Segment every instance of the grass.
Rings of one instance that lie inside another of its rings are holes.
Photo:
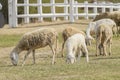
[[[16,45],[17,41],[19,40],[21,35],[0,35],[0,47],[10,47]]]
[[[49,58],[48,56],[44,57],[41,55],[35,54],[39,56],[36,57],[36,64],[34,65],[32,65],[32,58],[31,56],[28,58],[24,67],[21,67],[21,63],[23,59],[23,58],[21,55],[20,57],[18,66],[12,66],[11,62],[10,61],[8,56],[1,57],[0,60],[0,80],[119,80],[120,78],[120,56],[119,51],[120,45],[119,47],[120,41],[120,37],[114,37],[113,39],[113,43],[112,52],[113,52],[111,56],[97,56],[99,57],[94,56],[95,48],[95,43],[90,47],[89,48],[90,63],[86,63],[85,57],[82,57],[79,62],[78,60],[75,64],[66,64],[65,61],[65,57],[63,58],[59,57],[60,55],[59,53],[57,59],[56,57],[56,62],[58,62],[54,65],[51,65],[51,54]],[[4,47],[13,46],[17,43],[21,36],[22,35],[0,35],[0,47]],[[62,42],[61,35],[60,33],[59,36],[59,42]],[[19,54],[22,55],[24,54]]]
[[[120,73],[119,69],[120,63],[119,64],[120,59],[110,59],[107,57],[109,59],[103,58],[104,59],[94,58],[96,57],[92,58],[89,64],[86,63],[84,58],[81,59],[81,62],[76,63],[72,65],[64,63],[64,59],[56,59],[59,61],[54,65],[50,65],[48,59],[43,61],[38,61],[42,59],[38,59],[37,61],[38,63],[35,65],[25,64],[27,65],[23,67],[19,66],[15,67],[13,66],[1,67],[0,72],[1,72],[0,75],[1,75],[0,78],[2,80],[7,80],[5,79],[11,80],[15,80],[19,79],[24,80],[34,80],[32,79],[40,80],[38,79],[45,80],[119,80],[120,78]]]

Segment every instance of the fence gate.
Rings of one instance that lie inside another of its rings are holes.
[[[18,3],[18,0],[8,0],[8,3],[9,7],[8,5],[9,15],[9,26],[12,27],[17,27],[18,25],[18,19],[21,18],[22,18],[24,23],[28,23],[30,22],[30,18],[37,18],[39,22],[40,21],[43,21],[45,17],[46,18],[51,18],[52,21],[55,21],[57,17],[63,17],[64,20],[70,20],[68,21],[73,22],[78,19],[80,18],[78,17],[84,17],[85,19],[89,19],[89,17],[90,17],[94,18],[98,13],[99,15],[99,10],[101,10],[101,12],[106,12],[106,10],[110,12],[114,11],[115,10],[120,10],[120,3],[108,3],[106,4],[105,2],[99,3],[95,2],[93,3],[89,3],[86,1],[83,3],[78,3],[77,0],[76,1],[74,0],[64,0],[64,2],[60,3],[55,3],[55,0],[50,0],[49,3],[43,3],[43,0],[37,0],[37,2],[35,3],[29,3],[29,0],[23,0],[23,3]],[[35,7],[36,9],[36,13],[31,14],[30,11],[30,7]],[[19,9],[19,7],[23,7],[23,11],[22,14],[20,14],[18,13]],[[46,7],[50,8],[50,12],[48,13],[45,12],[44,7]],[[62,8],[62,11],[61,12],[57,12],[56,9],[57,7]],[[107,10],[108,9],[110,10]]]

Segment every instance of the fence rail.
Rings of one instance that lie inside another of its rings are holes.
[[[2,8],[2,6],[0,2],[0,11]]]
[[[18,18],[22,18],[24,19],[24,23],[28,23],[30,22],[30,18],[38,18],[39,21],[43,21],[44,18],[46,18],[50,17],[52,21],[55,21],[57,17],[63,17],[65,21],[66,20],[70,20],[68,21],[73,22],[78,19],[80,18],[78,17],[84,17],[85,19],[89,19],[89,17],[93,17],[94,18],[98,13],[99,15],[99,11],[97,10],[101,10],[101,12],[106,12],[106,9],[109,9],[110,13],[111,12],[115,10],[120,10],[120,3],[110,3],[106,4],[105,2],[101,3],[93,2],[95,3],[89,3],[86,1],[83,3],[78,3],[77,1],[71,0],[64,0],[64,2],[62,3],[55,3],[55,0],[50,0],[50,3],[42,3],[42,0],[37,0],[37,3],[29,3],[29,0],[24,0],[24,4],[16,2],[19,0],[8,0],[9,8],[9,26],[12,27],[17,27],[18,25]],[[38,13],[33,14],[29,14],[29,8],[30,6],[35,7],[37,7]],[[43,7],[49,7],[51,8],[51,12],[49,13],[44,13],[43,11]],[[65,8],[64,9],[64,11],[61,11],[64,13],[56,13],[56,9],[54,8],[59,7]],[[18,14],[18,7],[20,7],[23,6],[24,8],[24,13],[22,14]],[[82,12],[78,11],[81,9],[84,11]],[[91,11],[92,8],[92,13]]]

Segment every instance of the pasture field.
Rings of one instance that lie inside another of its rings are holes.
[[[85,57],[81,57],[80,61],[75,62],[77,63],[71,64],[66,64],[65,60],[66,60],[65,56],[63,59],[60,55],[60,53],[57,53],[56,59],[56,63],[55,65],[51,65],[52,54],[50,49],[47,47],[36,50],[36,64],[34,65],[32,65],[32,58],[31,53],[29,56],[26,61],[26,63],[24,67],[21,66],[23,58],[26,52],[27,51],[24,51],[21,53],[20,54],[18,66],[13,66],[9,57],[11,51],[17,43],[23,34],[30,31],[45,27],[52,27],[56,29],[59,33],[59,43],[58,48],[59,46],[58,52],[60,51],[61,47],[62,40],[61,35],[62,30],[67,27],[74,27],[79,29],[85,31],[87,26],[90,21],[91,20],[79,20],[72,24],[66,21],[66,22],[61,21],[57,22],[47,22],[31,24],[21,25],[20,24],[18,28],[10,28],[6,25],[4,28],[0,29],[0,80],[120,80],[120,37],[113,37],[112,51],[112,55],[110,56],[100,56],[96,57],[95,54],[95,43],[93,40],[92,44],[93,42],[92,46],[88,46],[89,54],[89,58],[90,62],[88,63],[86,63],[86,61]]]

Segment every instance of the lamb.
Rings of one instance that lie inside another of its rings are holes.
[[[90,45],[91,45],[91,40],[95,40],[94,39],[91,35],[91,31],[93,35],[94,33],[95,35],[95,28],[101,24],[103,23],[107,24],[111,27],[114,34],[116,35],[116,30],[115,32],[116,24],[112,19],[102,19],[92,22],[89,23],[87,28],[86,31],[86,36],[87,34],[86,39],[86,43]]]
[[[55,62],[55,57],[57,45],[57,39],[58,35],[55,29],[51,28],[42,28],[44,29],[40,29],[30,32],[29,32],[23,35],[23,36],[19,42],[16,46],[12,51],[10,55],[11,60],[13,65],[16,66],[18,62],[19,53],[25,50],[27,51],[26,56],[25,54],[24,59],[22,65],[23,67],[25,63],[25,61],[27,57],[30,53],[31,51],[33,54],[33,64],[35,64],[35,49],[41,48],[46,46],[48,45],[51,49],[53,54],[52,63],[53,65]]]
[[[72,64],[77,61],[76,60],[75,56],[77,53],[78,51],[78,59],[79,59],[81,55],[82,54],[80,53],[84,51],[86,55],[86,59],[88,63],[89,61],[88,52],[85,41],[85,36],[84,35],[80,33],[77,33],[73,35],[67,39],[65,45],[66,45],[67,59],[66,58],[67,63],[72,63]]]
[[[96,57],[98,54],[98,47],[99,49],[100,54],[101,56],[103,50],[103,55],[105,55],[106,57],[107,53],[106,49],[107,43],[109,46],[109,56],[111,54],[111,50],[112,38],[113,35],[111,27],[110,28],[108,24],[103,24],[105,23],[101,24],[98,26],[97,26],[95,31],[96,35]],[[103,49],[102,50],[102,48],[103,48]]]
[[[120,26],[119,28],[120,24],[120,11],[115,11],[111,12],[108,12],[102,13],[96,16],[94,20],[92,21],[96,21],[104,18],[108,18],[114,20],[117,26],[117,32],[119,32],[120,30]]]
[[[77,33],[82,33],[84,35],[86,34],[84,32],[72,27],[68,27],[64,29],[62,33],[63,41],[62,48],[61,53],[62,51],[62,58],[64,55],[63,51],[64,47],[65,41],[71,36]]]

